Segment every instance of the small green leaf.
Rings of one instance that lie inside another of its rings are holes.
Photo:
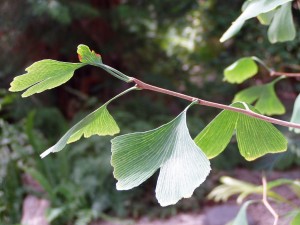
[[[224,70],[224,74],[226,81],[227,81],[231,83],[241,83],[250,78],[254,76],[258,71],[258,67],[254,60],[250,57],[246,57],[238,60],[229,66]]]
[[[56,144],[45,151],[41,155],[42,158],[46,157],[49,153],[61,151],[68,143],[74,142],[80,139],[83,134],[85,138],[96,134],[100,136],[110,135],[114,135],[120,131],[118,126],[113,118],[106,109],[107,103],[96,110],[84,118],[70,129]]]
[[[299,94],[295,101],[292,115],[291,122],[295,123],[300,124],[300,94]],[[300,133],[300,129],[294,128],[289,128],[290,131],[294,131],[296,133]]]
[[[77,47],[77,51],[80,62],[89,64],[94,65],[102,64],[102,59],[100,54],[95,53],[95,52],[90,50],[88,46],[81,44]]]
[[[257,110],[261,113],[265,115],[281,115],[285,113],[285,108],[284,106],[278,97],[275,91],[275,83],[279,80],[275,80],[267,84],[251,87],[243,90],[235,95],[233,102],[238,102],[236,101],[245,102],[251,104],[257,101],[255,105],[254,105]]]
[[[272,43],[289,41],[294,40],[296,36],[296,32],[295,25],[294,26],[291,3],[292,2],[288,2],[280,7],[276,12],[270,26],[268,30],[268,37],[270,42]]]
[[[128,89],[117,95],[108,101],[98,109],[88,115],[76,124],[70,129],[67,132],[57,143],[42,153],[40,156],[42,158],[46,157],[48,154],[62,150],[67,144],[76,141],[80,139],[82,135],[85,137],[89,137],[92,135],[98,135],[102,136],[109,135],[114,135],[120,131],[118,126],[113,118],[109,113],[106,108],[109,103],[121,96],[133,90],[137,90],[137,87],[132,87]]]
[[[127,190],[136,187],[153,175],[156,170],[160,169],[156,190],[156,196],[159,203],[163,206],[174,204],[182,198],[187,198],[191,196],[193,192],[206,178],[210,171],[210,163],[203,152],[196,145],[190,136],[186,123],[186,112],[190,105],[183,112],[170,122],[156,129],[145,132],[141,132],[123,135],[117,137],[112,140],[112,158],[111,162],[114,169],[114,175],[117,180],[117,190]]]
[[[296,215],[291,222],[291,225],[299,225],[300,223],[300,212],[297,214]]]
[[[271,22],[273,18],[275,13],[276,13],[277,9],[275,9],[266,13],[263,13],[257,16],[257,17],[259,21],[262,25],[270,25]]]
[[[245,115],[241,113],[224,110],[200,133],[199,133],[195,139],[196,144],[200,147],[209,158],[215,157],[223,151],[229,142],[230,138],[228,133],[232,134],[233,132],[232,126],[236,131],[238,146],[241,154],[245,159],[250,161],[269,153],[276,153],[285,151],[287,148],[287,142],[284,136],[270,123],[251,117]],[[244,103],[237,102],[231,105],[234,107],[241,108],[257,112],[253,107]]]
[[[229,39],[239,32],[246,20],[256,17],[262,13],[266,13],[273,10],[279,6],[291,1],[293,0],[250,0],[252,1],[247,1],[247,2],[243,7],[244,10],[241,15],[237,18],[223,35],[219,41],[223,42]]]
[[[85,65],[81,63],[71,63],[55,61],[56,60],[45,59],[47,60],[42,60],[34,63],[29,67],[24,70],[28,73],[15,77],[11,84],[10,91],[14,92],[21,91],[27,89],[22,95],[22,97],[27,97],[36,93],[42,92],[48,89],[51,89],[60,85],[68,81],[73,75],[75,70]]]
[[[75,130],[68,140],[67,144],[74,142],[78,140],[83,136],[86,138],[92,137],[90,136],[95,135],[103,136],[108,135],[112,135],[116,134],[120,132],[119,128],[115,121],[108,111],[106,107],[107,106],[103,106],[94,112],[93,117],[94,119],[90,121],[87,125],[83,126],[75,132]]]
[[[247,214],[247,209],[250,204],[255,203],[255,201],[249,200],[251,201],[247,201],[243,204],[234,220],[232,221],[231,225],[248,225]]]

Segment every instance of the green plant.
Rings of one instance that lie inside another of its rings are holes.
[[[299,124],[282,121],[261,115],[251,106],[245,103],[235,103],[229,106],[207,101],[144,83],[136,78],[130,77],[111,67],[103,64],[101,56],[84,45],[78,45],[78,54],[80,63],[70,63],[51,60],[43,60],[35,63],[26,69],[27,73],[15,78],[11,84],[10,91],[25,91],[21,96],[26,97],[58,86],[66,82],[72,77],[75,70],[83,66],[90,65],[102,68],[115,77],[127,83],[135,83],[134,87],[128,89],[111,99],[98,109],[83,119],[69,130],[57,143],[40,155],[45,158],[49,153],[61,151],[68,143],[78,140],[81,136],[88,137],[95,134],[102,135],[113,135],[120,130],[106,108],[108,104],[125,94],[134,90],[149,90],[178,97],[193,102],[180,115],[170,122],[154,130],[141,133],[136,133],[120,136],[112,140],[112,164],[114,168],[114,174],[118,181],[117,189],[126,190],[137,186],[150,177],[157,169],[161,168],[156,191],[156,195],[161,205],[165,206],[175,203],[183,197],[190,197],[195,189],[204,181],[210,170],[210,164],[208,158],[213,158],[222,152],[229,142],[234,130],[236,130],[239,149],[243,157],[249,160],[253,160],[265,154],[285,151],[288,143],[284,137],[270,122],[281,125],[296,128],[300,128]],[[186,112],[189,107],[196,104],[224,109],[196,138],[194,143],[190,136],[186,124]],[[189,171],[180,176],[177,171]],[[256,144],[252,145],[254,140]]]
[[[288,199],[284,196],[277,192],[275,188],[281,186],[285,186],[289,188],[289,190],[293,191],[296,196],[300,199],[300,184],[299,180],[283,179],[279,179],[267,182],[265,177],[263,175],[262,181],[262,185],[258,185],[247,182],[230,177],[225,176],[220,178],[221,184],[213,189],[209,194],[208,198],[213,200],[217,202],[220,201],[227,201],[230,197],[238,195],[237,198],[237,204],[243,204],[234,220],[229,223],[235,225],[248,224],[247,219],[247,215],[246,211],[249,205],[254,204],[263,204],[269,211],[274,217],[274,224],[277,224],[280,217],[287,217],[291,218],[291,225],[298,224],[299,222],[300,208],[293,202]],[[278,215],[274,209],[269,203],[269,199],[278,204],[287,203],[292,209],[283,215]],[[248,200],[243,203],[243,202],[248,196],[252,194],[262,196],[262,200]]]

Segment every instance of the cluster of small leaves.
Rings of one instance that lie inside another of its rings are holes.
[[[161,205],[165,206],[177,203],[180,199],[190,197],[196,188],[203,183],[211,170],[208,158],[215,157],[225,149],[235,130],[241,155],[248,160],[253,160],[265,154],[285,151],[287,147],[287,142],[283,135],[271,124],[242,114],[226,110],[222,112],[193,140],[190,135],[186,122],[187,109],[196,103],[196,101],[189,105],[186,109],[170,122],[150,131],[127,134],[112,139],[112,154],[111,163],[114,168],[114,176],[118,181],[117,190],[127,190],[138,186],[160,169],[156,190],[156,197]],[[73,75],[75,70],[86,65],[98,66],[122,81],[129,82],[133,79],[115,69],[103,64],[101,56],[84,45],[79,45],[77,52],[81,63],[70,63],[51,60],[43,60],[35,63],[26,69],[27,73],[16,77],[11,84],[11,91],[25,91],[22,96],[26,97],[58,86],[68,81]],[[117,134],[120,130],[116,122],[107,110],[108,104],[119,97],[130,91],[140,89],[132,87],[114,97],[73,126],[57,143],[41,154],[42,158],[51,153],[60,151],[69,143],[75,142],[83,136],[87,138],[93,135],[105,136]],[[253,107],[244,103],[233,103],[233,107],[244,109],[258,113]],[[243,64],[252,64],[249,60],[243,60]],[[232,70],[240,69],[238,63]]]
[[[261,24],[264,25],[269,26],[268,33],[268,37],[270,42],[272,43],[290,41],[295,39],[296,33],[295,26],[293,21],[292,8],[292,0],[246,0],[242,7],[242,13],[232,24],[229,28],[223,35],[219,41],[223,42],[229,39],[239,32],[247,20],[252,18],[257,17]]]
[[[265,115],[281,115],[285,113],[285,107],[281,101],[278,97],[275,91],[275,84],[285,77],[280,77],[266,84],[260,85],[255,86],[247,88],[237,93],[234,98],[232,102],[239,102],[237,101],[245,102],[249,104],[255,103],[255,108],[261,113]],[[269,72],[273,71],[265,65],[261,60],[256,57],[245,57],[238,60],[229,66],[224,70],[224,80],[231,83],[237,83],[239,84],[254,76],[258,73],[258,67],[257,62],[263,65]]]

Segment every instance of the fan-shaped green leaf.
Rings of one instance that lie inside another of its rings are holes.
[[[236,136],[240,152],[243,157],[248,160],[254,160],[266,154],[271,153],[277,153],[285,151],[287,148],[287,142],[284,136],[270,123],[251,117],[247,116],[243,114],[239,114],[239,118],[236,124]],[[255,111],[253,107],[249,106],[250,110]]]
[[[295,39],[296,34],[295,25],[294,26],[292,11],[291,2],[288,2],[280,7],[276,12],[268,30],[268,37],[270,42],[272,43],[290,41]]]
[[[271,11],[279,6],[291,1],[293,0],[252,0],[247,2],[248,3],[244,5],[244,10],[240,16],[235,20],[229,28],[223,35],[220,40],[222,42],[226,41],[240,31],[246,20],[256,17],[261,14],[264,13]]]
[[[80,62],[89,64],[94,65],[102,64],[102,60],[101,55],[96,53],[93,51],[91,51],[89,47],[85,45],[81,44],[77,47],[77,51]]]
[[[68,143],[74,142],[80,139],[83,134],[85,138],[86,137],[90,137],[92,135],[97,135],[101,136],[110,135],[114,135],[120,131],[118,126],[113,118],[106,109],[107,103],[96,110],[84,118],[70,129],[56,144],[45,151],[41,155],[42,158],[46,157],[49,153],[61,151]]]
[[[231,83],[241,83],[246,80],[250,78],[255,75],[258,71],[258,67],[254,60],[250,57],[245,57],[238,60],[229,66],[224,70],[224,74],[226,81],[230,82]]]
[[[163,206],[174,204],[182,198],[187,198],[191,196],[193,192],[206,178],[210,170],[210,163],[203,152],[196,145],[191,138],[186,123],[186,113],[188,106],[183,112],[170,122],[156,129],[145,132],[141,132],[123,135],[117,137],[112,140],[112,158],[111,162],[114,169],[114,175],[117,180],[117,190],[127,190],[136,187],[153,175],[156,170],[161,169],[158,179],[156,190],[156,196],[160,204]]]
[[[48,89],[51,89],[60,85],[68,81],[73,75],[75,70],[85,65],[81,63],[71,63],[55,61],[55,60],[46,59],[33,63],[30,67],[26,68],[27,73],[16,77],[14,79],[11,83],[11,86],[9,90],[13,92],[20,91],[27,89],[22,95],[22,97],[27,97],[33,94],[42,92]]]
[[[285,108],[284,106],[278,97],[275,91],[275,83],[278,81],[276,80],[264,85],[262,85],[256,86],[245,89],[235,95],[233,102],[242,101],[240,102],[245,102],[249,104],[251,104],[256,101],[255,108],[261,113],[267,115],[281,115],[285,113]]]
[[[284,151],[287,149],[287,142],[284,136],[270,123],[235,112],[223,110],[203,131],[199,133],[195,139],[196,144],[200,147],[209,158],[216,156],[223,151],[229,142],[230,138],[228,133],[232,134],[234,129],[231,127],[235,127],[238,145],[241,155],[247,160],[253,160],[268,153],[276,153]],[[232,104],[232,106],[257,112],[253,107],[244,103],[237,102]]]
[[[88,115],[76,124],[70,129],[67,132],[57,143],[45,151],[40,155],[43,158],[47,156],[48,154],[62,150],[67,144],[76,141],[80,139],[82,135],[85,137],[89,137],[96,134],[101,136],[110,135],[114,135],[120,131],[118,126],[113,118],[109,113],[106,108],[109,103],[121,96],[133,90],[138,90],[138,87],[132,87],[128,89],[117,95],[108,101],[98,109]]]
[[[300,94],[299,94],[295,101],[292,115],[291,122],[300,124]],[[300,129],[294,128],[289,128],[290,131],[294,131],[296,133],[300,133]]]

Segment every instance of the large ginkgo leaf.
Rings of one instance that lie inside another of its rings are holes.
[[[20,91],[27,89],[22,95],[22,97],[27,97],[36,93],[42,92],[48,89],[51,89],[60,85],[68,81],[73,75],[75,70],[83,66],[83,63],[73,63],[63,62],[48,59],[42,60],[34,63],[29,67],[24,70],[28,73],[15,77],[11,84],[11,86],[9,90],[13,92]]]
[[[193,192],[206,178],[210,171],[210,162],[202,151],[194,142],[190,136],[186,123],[186,113],[188,106],[183,112],[170,122],[156,129],[145,132],[141,132],[123,135],[117,137],[112,140],[112,158],[111,162],[114,169],[114,176],[118,181],[116,186],[118,190],[127,190],[136,187],[153,175],[156,170],[160,169],[156,190],[156,196],[159,203],[163,206],[174,204],[182,198],[187,198],[191,196]]]
[[[199,133],[195,139],[195,143],[200,147],[209,158],[215,157],[222,152],[230,141],[229,133],[231,136],[235,127],[239,150],[241,154],[245,159],[250,161],[269,153],[277,153],[285,151],[287,148],[287,142],[284,136],[270,123],[240,113],[223,110],[203,131]],[[253,107],[244,103],[237,102],[232,104],[232,106],[257,112]]]

